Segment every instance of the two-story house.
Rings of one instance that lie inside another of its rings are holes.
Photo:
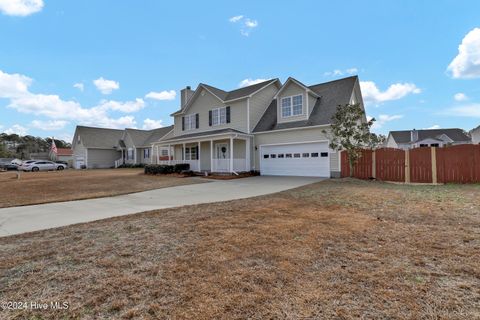
[[[329,149],[329,136],[323,132],[329,131],[331,120],[338,105],[350,103],[359,103],[363,109],[363,102],[358,77],[354,76],[339,80],[308,86],[293,78],[289,78],[283,85],[277,78],[232,91],[225,91],[202,83],[193,91],[189,86],[181,91],[181,109],[172,114],[175,128],[152,145],[152,153],[156,163],[189,163],[192,171],[229,172],[233,173],[254,170],[264,175],[288,175],[328,177],[340,175],[340,162],[339,151]]]

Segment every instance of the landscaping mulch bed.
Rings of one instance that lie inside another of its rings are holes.
[[[304,187],[256,198],[162,210],[4,238],[0,238],[0,301],[65,301],[69,303],[69,310],[32,310],[0,311],[0,318],[21,319],[213,319],[480,319],[480,185],[408,186],[345,179],[325,181]]]

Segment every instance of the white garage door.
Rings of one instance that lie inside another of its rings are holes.
[[[262,175],[306,176],[330,177],[330,171],[329,150],[327,141],[319,143],[306,143],[279,145],[265,145],[260,147],[260,170]]]

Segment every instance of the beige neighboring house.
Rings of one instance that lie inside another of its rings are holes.
[[[449,145],[468,144],[473,143],[470,137],[464,130],[457,128],[452,128],[448,129],[430,129],[416,130],[390,131],[384,146],[391,148],[408,149],[422,147],[441,147]]]
[[[480,126],[475,127],[477,128],[472,129],[469,133],[471,137],[472,143],[475,144],[480,144]]]
[[[52,152],[52,150],[49,151],[49,154],[50,160],[55,161],[62,161],[68,163],[68,167],[73,167],[73,150],[70,148],[57,148],[57,153]]]
[[[101,128],[82,126],[77,126],[75,132],[72,143],[73,157],[73,167],[77,169],[87,168],[91,169],[102,168],[110,168],[115,167],[115,161],[119,160],[122,154],[121,151],[120,142],[124,134],[124,130]]]
[[[340,175],[340,161],[339,152],[329,148],[329,136],[322,131],[329,131],[332,117],[336,111],[336,106],[351,103],[359,103],[363,109],[363,101],[357,76],[308,86],[293,78],[289,78],[283,85],[277,78],[236,90],[226,91],[201,83],[194,91],[187,87],[181,91],[181,109],[171,115],[174,119],[174,129],[152,145],[155,162],[164,164],[189,163],[191,170],[198,171],[235,173],[254,170],[266,175],[335,177]],[[158,160],[165,156],[168,160]]]
[[[120,149],[122,153],[121,162],[127,164],[148,164],[154,162],[152,148],[152,144],[160,139],[174,129],[173,126],[169,126],[151,130],[145,130],[126,128],[121,141]]]

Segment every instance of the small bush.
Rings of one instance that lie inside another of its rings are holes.
[[[190,166],[187,164],[165,165],[162,165],[153,164],[149,165],[146,165],[144,169],[144,173],[147,174],[153,174],[151,175],[161,174],[180,173],[189,171]]]
[[[190,169],[190,165],[187,163],[183,163],[181,164],[175,164],[174,167],[174,172],[176,173],[180,173],[185,171],[189,171]]]
[[[147,165],[143,164],[123,164],[117,167],[118,168],[143,168]]]

